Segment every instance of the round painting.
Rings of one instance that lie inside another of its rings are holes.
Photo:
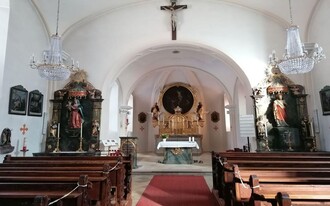
[[[178,106],[182,109],[181,113],[184,114],[190,111],[190,110],[193,106],[194,102],[194,98],[193,95],[190,90],[183,86],[173,86],[168,89],[165,92],[162,99],[162,103],[164,107],[165,110],[170,113],[174,115],[175,111],[174,109]]]

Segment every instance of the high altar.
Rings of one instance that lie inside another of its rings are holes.
[[[189,148],[192,155],[193,154],[198,155],[202,153],[202,141],[203,137],[200,131],[204,124],[203,106],[202,104],[197,90],[189,85],[184,83],[174,83],[165,86],[160,93],[158,101],[154,105],[151,110],[153,127],[159,127],[159,133],[155,135],[155,150],[156,154],[166,154],[166,147],[158,147],[163,140],[161,136],[165,134],[169,137],[165,141],[189,142],[193,138],[198,146]],[[179,147],[175,148],[171,148],[172,154],[182,154],[182,152],[184,147]]]

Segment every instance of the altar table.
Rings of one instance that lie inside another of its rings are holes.
[[[199,144],[198,146],[197,142],[191,141],[163,141],[158,143],[157,148],[158,149],[163,148],[165,149],[164,154],[164,158],[163,163],[166,164],[193,164],[192,148],[196,148],[199,149]]]

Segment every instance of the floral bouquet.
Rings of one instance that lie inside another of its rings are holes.
[[[161,134],[161,138],[164,139],[165,139],[169,138],[169,134]]]

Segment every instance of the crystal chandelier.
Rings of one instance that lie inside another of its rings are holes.
[[[286,52],[283,59],[279,61],[278,66],[283,74],[294,74],[305,73],[310,72],[313,68],[315,64],[322,60],[325,56],[321,47],[314,43],[309,43],[303,44],[300,39],[299,30],[298,26],[293,25],[292,14],[291,4],[291,0],[289,0],[290,18],[291,22],[291,26],[287,30],[287,37]]]
[[[36,61],[33,54],[30,64],[31,69],[37,69],[40,76],[49,80],[65,80],[69,78],[71,73],[79,70],[78,61],[75,66],[73,58],[71,65],[64,65],[64,52],[62,49],[61,37],[58,34],[59,12],[60,4],[60,0],[58,0],[57,16],[56,29],[56,34],[51,36],[50,45],[50,49],[43,51],[43,58],[42,62]]]

